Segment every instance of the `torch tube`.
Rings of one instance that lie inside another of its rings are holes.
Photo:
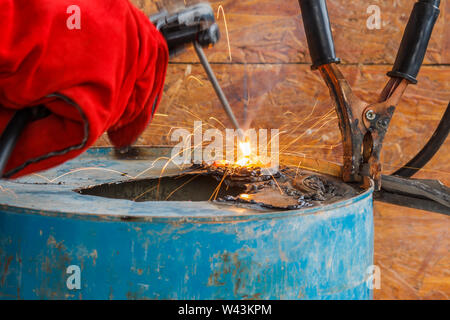
[[[232,123],[235,128],[238,132],[239,137],[242,141],[245,140],[244,133],[239,124],[220,85],[208,61],[200,44],[196,40],[194,43],[194,47],[202,65],[204,68],[210,81],[211,82],[216,93],[225,111]]]

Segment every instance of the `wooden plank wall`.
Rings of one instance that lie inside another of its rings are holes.
[[[312,72],[309,67],[310,61],[297,0],[216,0],[211,2],[215,10],[222,6],[226,16],[231,55],[229,50],[224,19],[220,13],[219,23],[222,33],[222,41],[206,53],[240,121],[253,128],[278,128],[282,132],[280,140],[282,156],[303,156],[340,162],[342,151],[336,117],[326,88],[317,72]],[[448,226],[450,221],[447,217],[376,203],[376,263],[382,267],[382,289],[375,292],[375,298],[449,298],[450,290]],[[385,75],[395,60],[396,52],[414,0],[377,0],[365,1],[327,0],[333,30],[337,54],[342,60],[342,70],[359,96],[370,101],[375,99],[388,79]],[[419,85],[409,87],[395,114],[384,148],[383,161],[385,172],[389,173],[403,164],[417,153],[434,131],[450,99],[450,0],[442,0],[440,17],[434,31],[419,79]],[[163,100],[153,123],[137,143],[147,145],[170,144],[170,128],[183,127],[192,130],[194,120],[202,119],[205,127],[224,125],[231,128],[192,49],[172,60],[169,67]],[[435,158],[417,176],[423,178],[439,178],[448,185],[450,181],[450,145],[448,141]],[[382,27],[378,30],[368,30],[366,25],[368,5],[378,5],[381,10]],[[148,14],[156,11],[153,2],[149,0],[132,0]],[[104,137],[98,144],[109,144]]]
[[[221,4],[225,11],[231,50],[231,61],[225,33],[225,25],[221,14],[219,21],[222,32],[222,41],[213,48],[207,51],[207,55],[240,121],[254,128],[277,128],[286,132],[281,135],[281,149],[292,155],[304,155],[339,162],[341,158],[340,136],[333,108],[326,88],[317,72],[312,72],[309,67],[310,61],[298,3],[294,0],[279,1],[271,0],[211,1],[215,11]],[[391,69],[414,0],[387,0],[359,1],[329,0],[328,4],[334,35],[337,55],[342,59],[342,70],[359,96],[370,101],[376,97],[387,80],[385,73]],[[445,0],[441,3],[441,15],[435,28],[417,86],[410,86],[396,112],[384,148],[384,165],[386,172],[390,172],[406,162],[420,149],[432,134],[450,98],[450,42],[449,29],[450,7]],[[137,143],[142,144],[169,144],[171,139],[167,135],[170,127],[186,127],[192,130],[194,120],[201,119],[212,126],[219,125],[209,117],[215,117],[228,127],[230,126],[192,49],[174,59],[169,67],[164,98],[153,123]],[[450,150],[447,143],[438,156],[418,176],[439,178],[448,184],[450,180],[448,155]],[[371,4],[379,5],[381,12],[382,26],[380,30],[367,30],[367,7]],[[156,10],[152,0],[132,0],[148,14]],[[244,108],[248,110],[244,120]]]

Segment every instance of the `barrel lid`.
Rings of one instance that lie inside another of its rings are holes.
[[[304,214],[330,213],[338,207],[350,206],[372,197],[373,189],[368,190],[350,199],[323,206],[286,211],[268,211],[245,208],[210,202],[190,202],[164,201],[136,202],[128,200],[113,199],[79,194],[73,190],[104,183],[125,181],[138,178],[155,178],[160,177],[162,168],[166,165],[170,148],[143,148],[131,158],[127,158],[115,153],[111,148],[91,148],[83,155],[56,168],[37,174],[25,177],[17,180],[0,182],[0,207],[2,212],[8,212],[62,217],[101,220],[148,221],[156,222],[161,221],[183,222],[195,221],[214,222],[268,219]],[[164,169],[164,175],[174,175],[179,173],[179,168],[169,163]]]

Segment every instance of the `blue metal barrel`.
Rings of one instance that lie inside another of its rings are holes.
[[[155,170],[149,168],[149,160],[118,160],[110,155],[110,149],[91,149],[80,158],[41,175],[1,183],[0,198],[0,299],[371,299],[372,293],[366,283],[369,268],[373,263],[373,222],[372,189],[350,199],[326,206],[281,212],[264,212],[226,206],[208,202],[138,202],[83,195],[72,190],[94,184],[125,180],[131,177],[155,177]],[[156,158],[160,151],[150,150]]]

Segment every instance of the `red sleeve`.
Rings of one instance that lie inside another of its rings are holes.
[[[77,156],[89,147],[107,130],[114,145],[121,146],[130,145],[135,141],[149,123],[161,97],[168,60],[168,50],[164,39],[145,16],[127,0],[106,0],[102,1],[82,0],[0,0],[0,131],[2,132],[15,110],[44,103],[53,115],[30,124],[22,135],[5,171],[15,177],[50,168]],[[75,5],[79,9],[80,29],[69,29],[67,24],[75,12],[67,10]]]

